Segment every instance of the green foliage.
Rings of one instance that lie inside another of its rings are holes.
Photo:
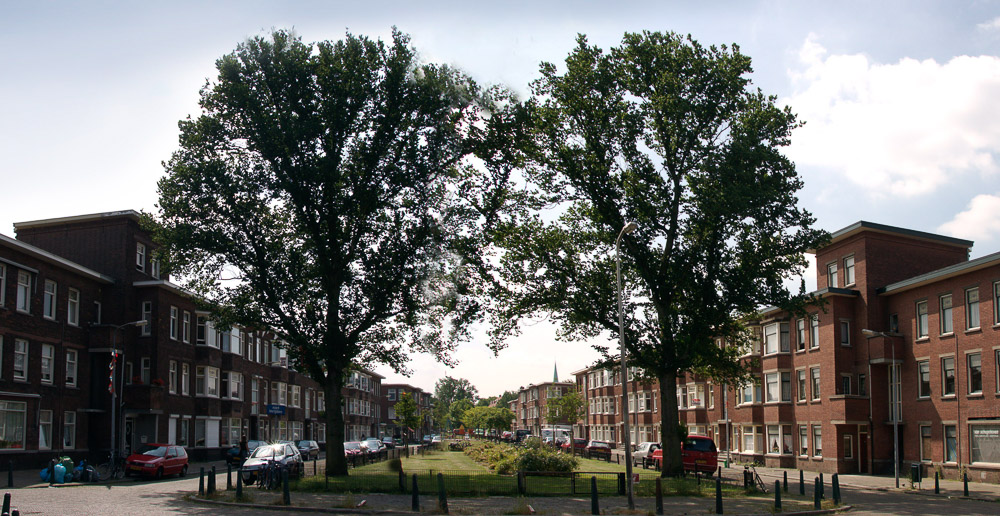
[[[393,458],[388,461],[387,466],[388,470],[394,472],[398,472],[402,470],[402,463],[400,458]]]
[[[446,375],[435,383],[434,397],[449,406],[456,401],[464,398],[474,404],[478,398],[478,393],[476,388],[469,380],[462,378],[457,379]]]
[[[535,443],[529,443],[530,439],[522,446],[514,446],[506,443],[478,442],[466,448],[465,453],[477,461],[488,466],[499,474],[511,474],[517,471],[548,471],[567,472],[572,471],[580,464],[574,457],[559,453],[552,448],[542,445],[540,440],[534,438]]]
[[[471,409],[473,409],[473,405],[471,401],[467,399],[459,399],[451,403],[449,410],[449,420],[451,428],[456,428],[462,424],[465,413]]]
[[[394,409],[396,417],[396,421],[401,425],[407,428],[414,429],[418,428],[421,422],[421,418],[419,412],[419,408],[411,393],[405,392],[399,396],[399,401],[394,405]]]
[[[501,268],[505,284],[517,286],[494,294],[501,308],[493,315],[493,345],[500,348],[505,337],[518,332],[518,320],[543,314],[559,322],[561,338],[586,339],[619,332],[615,257],[620,243],[626,346],[630,362],[642,369],[645,377],[657,379],[663,392],[673,392],[677,376],[692,370],[735,385],[749,374],[737,345],[747,340],[747,321],[766,304],[800,311],[810,299],[803,292],[791,293],[782,280],[806,269],[805,251],[822,243],[827,235],[813,228],[813,215],[797,207],[796,193],[803,186],[792,162],[781,152],[799,122],[787,107],[780,107],[750,83],[751,60],[736,47],[705,47],[690,38],[671,33],[645,32],[625,35],[621,44],[606,52],[581,37],[561,68],[544,62],[529,107],[535,123],[524,179],[547,209],[529,211],[505,236]],[[668,473],[680,474],[680,444],[674,431],[664,434]],[[660,411],[662,428],[675,428],[679,418],[674,396],[667,396]],[[633,221],[639,229],[618,239],[623,228]],[[723,338],[730,346],[714,346],[715,338]],[[609,359],[615,350],[598,346]]]
[[[494,407],[474,407],[465,412],[462,421],[466,428],[471,429],[494,430],[499,431],[510,428],[510,423],[514,418],[514,414],[508,408]]]
[[[547,405],[549,410],[546,416],[547,423],[556,424],[566,422],[571,425],[582,419],[586,414],[586,404],[580,392],[574,390],[566,393],[557,398],[548,398]]]

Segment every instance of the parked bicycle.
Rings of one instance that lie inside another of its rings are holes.
[[[99,464],[96,469],[101,480],[122,479],[125,475],[125,468],[124,459],[120,457],[116,457],[112,454],[107,462]]]

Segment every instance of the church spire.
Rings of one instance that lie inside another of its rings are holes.
[[[558,383],[559,382],[557,366],[555,362],[554,363],[554,367],[553,382],[554,382]]]

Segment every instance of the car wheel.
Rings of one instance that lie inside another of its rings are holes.
[[[180,471],[179,476],[181,477],[185,477],[187,473],[188,467],[189,466],[185,464]]]
[[[155,479],[158,480],[162,479],[163,475],[163,468],[161,467],[159,468],[158,468],[155,474]]]

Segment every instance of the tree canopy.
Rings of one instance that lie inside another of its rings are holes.
[[[460,399],[465,399],[475,404],[478,398],[478,393],[477,389],[469,380],[462,378],[457,379],[446,375],[435,383],[434,397],[439,400],[447,406]]]
[[[514,413],[505,407],[492,407],[478,406],[465,411],[462,421],[466,428],[471,429],[493,430],[500,431],[509,429],[514,418]]]
[[[324,386],[327,404],[327,467],[331,474],[346,474],[340,390],[351,366],[385,364],[404,373],[410,350],[425,351],[447,362],[456,343],[468,338],[469,324],[480,316],[482,303],[474,280],[487,264],[480,254],[497,207],[503,205],[510,166],[500,157],[510,140],[506,92],[480,89],[472,80],[451,67],[420,63],[406,36],[394,30],[389,43],[349,34],[342,40],[307,44],[285,30],[250,39],[217,61],[218,76],[200,91],[201,115],[180,121],[179,145],[159,183],[158,237],[170,270],[190,279],[186,286],[211,300],[219,320],[275,331],[294,365]]]
[[[625,225],[634,221],[639,229],[620,238],[627,351],[630,363],[660,382],[662,428],[677,428],[678,417],[675,389],[677,376],[691,370],[738,383],[748,377],[736,346],[715,346],[716,337],[737,345],[747,339],[746,323],[761,306],[802,307],[804,292],[790,292],[782,280],[806,269],[805,251],[819,244],[826,234],[812,228],[814,217],[797,206],[796,192],[803,186],[793,164],[781,152],[798,123],[794,114],[751,85],[751,60],[735,46],[705,47],[692,39],[671,33],[626,34],[621,44],[605,53],[581,36],[562,68],[543,62],[530,107],[535,120],[529,166],[524,170],[527,187],[548,203],[549,209],[524,216],[518,228],[506,234],[502,270],[508,288],[497,296],[503,308],[494,314],[494,344],[518,331],[517,320],[543,314],[559,323],[561,337],[587,339],[619,332],[615,283],[615,242]],[[663,433],[667,476],[681,472],[680,444],[674,431]],[[599,346],[608,358],[618,352],[615,347]]]
[[[408,391],[400,395],[399,400],[394,406],[394,410],[397,423],[405,429],[415,429],[419,428],[421,421],[419,410],[417,403],[413,396]],[[403,438],[406,439],[407,434],[404,430],[402,433]]]

